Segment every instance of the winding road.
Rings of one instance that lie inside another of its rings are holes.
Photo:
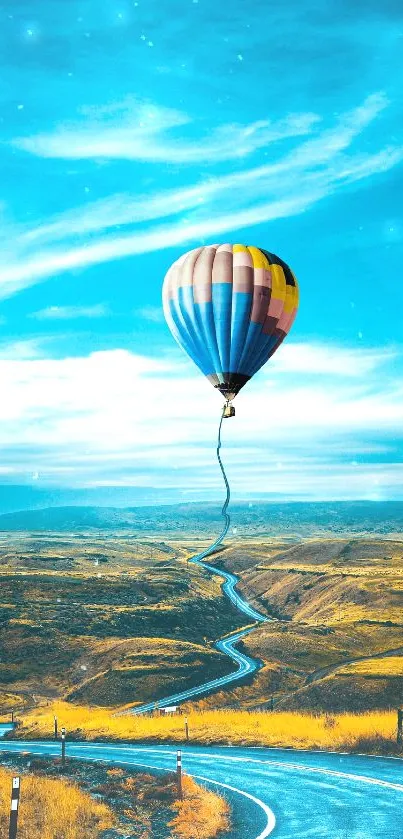
[[[225,839],[265,839],[272,834],[275,839],[390,839],[403,839],[402,811],[403,807],[403,760],[318,752],[301,752],[289,750],[237,747],[198,747],[190,745],[182,748],[184,771],[221,792],[229,799],[233,811],[232,827]],[[176,747],[168,745],[141,746],[132,744],[80,743],[72,742],[67,745],[67,757],[109,762],[116,765],[162,771],[174,771],[176,762]],[[53,742],[2,741],[0,751],[26,752],[38,755],[60,755],[60,745]],[[3,733],[11,726],[2,726]]]
[[[223,592],[237,609],[250,620],[254,622],[252,626],[247,627],[217,641],[214,646],[219,651],[227,655],[237,666],[237,670],[223,676],[178,693],[172,694],[159,700],[143,704],[124,712],[126,714],[140,714],[149,712],[157,708],[176,705],[221,689],[248,676],[259,670],[262,665],[260,661],[248,656],[236,648],[236,644],[253,630],[257,623],[266,622],[270,619],[258,612],[243,599],[236,589],[238,578],[231,573],[204,562],[202,558],[210,553],[217,543],[189,560],[193,563],[200,565],[210,572],[221,577],[224,581],[222,587]]]
[[[167,696],[157,701],[146,703],[127,710],[124,714],[142,714],[158,708],[173,706],[220,689],[251,675],[263,666],[261,662],[246,655],[234,646],[252,631],[257,623],[268,622],[268,618],[257,611],[239,595],[236,589],[238,578],[229,572],[204,562],[205,558],[214,554],[223,541],[228,532],[230,524],[230,516],[227,511],[230,499],[230,488],[220,453],[221,445],[221,432],[224,415],[222,411],[219,422],[216,455],[226,488],[226,497],[221,512],[224,522],[223,529],[217,538],[206,548],[196,555],[189,557],[189,561],[202,567],[211,573],[220,576],[223,580],[222,591],[239,611],[248,618],[248,624],[252,621],[254,625],[241,628],[236,632],[219,640],[215,644],[215,648],[229,657],[237,666],[237,670],[216,679],[208,681],[184,691]]]
[[[257,623],[268,622],[268,618],[257,611],[239,595],[236,589],[238,578],[229,572],[204,562],[205,558],[215,553],[227,534],[230,526],[230,516],[228,512],[228,507],[230,500],[230,487],[220,453],[221,445],[221,432],[224,415],[223,410],[219,420],[216,454],[226,489],[226,497],[221,512],[224,522],[222,531],[212,543],[199,553],[189,558],[188,561],[200,566],[223,579],[222,591],[239,611],[248,618],[248,624],[252,621],[254,625],[241,628],[236,632],[217,641],[214,646],[219,651],[227,655],[237,666],[237,670],[216,679],[208,681],[184,691],[167,696],[157,701],[146,703],[127,710],[125,714],[139,714],[146,713],[157,708],[176,705],[221,689],[234,682],[238,682],[246,676],[250,676],[262,666],[261,662],[246,655],[235,647],[238,642],[252,631]]]

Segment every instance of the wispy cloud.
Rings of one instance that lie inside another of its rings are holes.
[[[58,359],[11,356],[12,348],[0,356],[1,403],[0,408],[0,438],[3,472],[18,480],[37,472],[41,481],[77,485],[138,485],[172,487],[191,498],[191,492],[222,491],[215,459],[215,441],[221,401],[214,389],[178,351],[177,360],[158,360],[120,350],[96,352],[86,357]],[[246,495],[271,491],[289,493],[291,497],[345,497],[392,496],[398,491],[399,453],[403,415],[403,387],[394,380],[387,365],[388,349],[378,347],[369,354],[334,346],[334,353],[354,363],[356,376],[342,379],[339,367],[330,367],[324,382],[322,364],[311,361],[329,352],[327,345],[305,345],[309,376],[302,381],[299,367],[289,359],[300,352],[297,344],[283,364],[269,364],[237,398],[237,419],[225,426],[226,460],[235,492]],[[383,467],[373,461],[375,452],[383,458]]]
[[[90,158],[119,159],[180,164],[213,163],[242,158],[277,141],[308,134],[319,120],[318,115],[307,113],[290,115],[279,121],[262,120],[246,125],[228,124],[203,132],[203,124],[194,123],[188,116],[178,111],[138,103],[115,108],[111,114],[109,108],[105,114],[87,110],[85,122],[57,127],[53,133],[16,138],[13,142],[14,147],[42,157],[72,159],[86,159]],[[177,129],[190,128],[188,139],[177,135]]]
[[[95,304],[90,306],[49,306],[41,310],[31,313],[30,317],[39,320],[69,320],[81,318],[92,319],[106,317],[109,313],[108,307],[104,304]]]
[[[365,141],[365,152],[360,151],[358,138],[387,107],[387,98],[382,94],[371,95],[358,107],[339,115],[334,126],[314,130],[314,134],[282,154],[277,149],[277,158],[269,163],[215,176],[190,186],[153,195],[137,195],[113,196],[67,213],[33,229],[19,231],[11,245],[4,243],[0,282],[0,296],[5,297],[23,288],[52,275],[129,256],[210,239],[250,226],[304,212],[324,198],[342,189],[391,169],[403,160],[403,147],[396,144],[370,150],[371,143]]]
[[[232,206],[235,194],[237,205],[248,203],[252,197],[256,202],[267,196],[268,189],[278,190],[281,195],[291,186],[295,187],[295,176],[303,177],[303,170],[307,169],[312,181],[315,174],[319,181],[325,174],[318,168],[347,148],[351,143],[387,106],[388,102],[384,94],[376,94],[367,98],[363,105],[341,116],[334,128],[321,130],[316,138],[305,141],[277,161],[268,163],[257,167],[212,177],[194,185],[163,191],[155,195],[141,194],[135,196],[119,194],[86,205],[78,211],[66,212],[60,219],[24,232],[20,242],[25,246],[50,241],[56,242],[68,237],[123,228],[128,226],[182,214],[212,205],[221,200]],[[343,159],[344,168],[336,173],[341,181],[351,176],[368,176],[384,165],[390,168],[400,159],[401,149],[387,148],[378,153],[361,157],[356,151],[352,157]],[[328,172],[331,177],[337,171],[339,162],[338,157]],[[311,115],[306,115],[306,125]],[[302,114],[299,121],[305,122]]]

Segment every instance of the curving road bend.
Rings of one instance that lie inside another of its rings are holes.
[[[153,711],[159,707],[175,706],[196,697],[218,690],[227,685],[255,672],[260,668],[261,663],[238,650],[235,647],[239,640],[248,634],[251,630],[247,629],[238,632],[230,636],[215,643],[216,649],[224,653],[237,664],[238,669],[230,674],[206,682],[178,693],[173,694],[158,701],[153,701],[134,708],[124,712],[122,715],[132,714],[136,715]]]
[[[235,588],[240,579],[235,575],[225,570],[206,563],[195,555],[190,561],[203,567],[210,572],[223,578],[224,582],[222,586],[222,591],[239,611],[255,622],[266,622],[270,619],[257,611],[246,601],[240,595]]]
[[[225,654],[236,663],[238,669],[231,673],[181,692],[172,694],[159,700],[143,704],[124,712],[124,714],[143,714],[158,708],[177,705],[220,689],[251,675],[262,667],[261,661],[248,656],[235,648],[236,644],[253,630],[254,626],[237,631],[213,644],[217,650]],[[207,555],[206,551],[191,558],[190,561],[203,567],[211,573],[220,576],[223,580],[222,591],[239,611],[255,623],[268,622],[268,618],[258,612],[243,599],[236,589],[238,578],[231,573],[202,561],[202,557]]]
[[[184,771],[223,792],[230,801],[233,809],[233,823],[226,839],[265,839],[273,833],[277,839],[392,839],[403,839],[403,823],[401,817],[403,802],[403,760],[327,753],[240,747],[194,747],[190,745],[182,748]],[[67,757],[91,760],[100,760],[131,767],[142,767],[158,771],[174,771],[176,758],[176,748],[168,745],[140,746],[131,744],[77,743],[67,744]],[[58,755],[61,747],[53,742],[9,742],[0,743],[0,751],[19,752],[46,755]]]

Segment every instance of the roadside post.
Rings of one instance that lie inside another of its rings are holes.
[[[58,721],[56,716],[54,716],[54,739],[57,740],[58,738]]]
[[[177,752],[177,777],[178,797],[181,801],[183,797],[182,782],[182,755],[180,749]]]
[[[65,758],[66,752],[66,729],[62,726],[61,733],[61,748],[62,766],[66,765],[65,764],[66,756]]]
[[[18,813],[20,793],[20,777],[17,776],[12,778],[12,786],[11,801],[10,810],[9,833],[9,839],[17,839]]]
[[[11,723],[14,724],[14,710],[12,710],[11,713]]]
[[[189,731],[188,718],[186,717],[184,722],[185,726],[185,736],[187,742],[189,739]]]
[[[397,744],[401,746],[403,745],[403,708],[399,708],[397,712],[398,717],[397,724]]]

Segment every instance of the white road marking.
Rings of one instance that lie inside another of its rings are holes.
[[[276,819],[272,810],[263,802],[259,799],[243,790],[237,788],[222,782],[220,782],[198,775],[194,775],[189,772],[189,774],[193,777],[206,782],[216,784],[216,785],[237,793],[246,797],[262,808],[266,814],[267,820],[267,824],[265,828],[256,839],[266,839],[273,831],[276,825]]]

